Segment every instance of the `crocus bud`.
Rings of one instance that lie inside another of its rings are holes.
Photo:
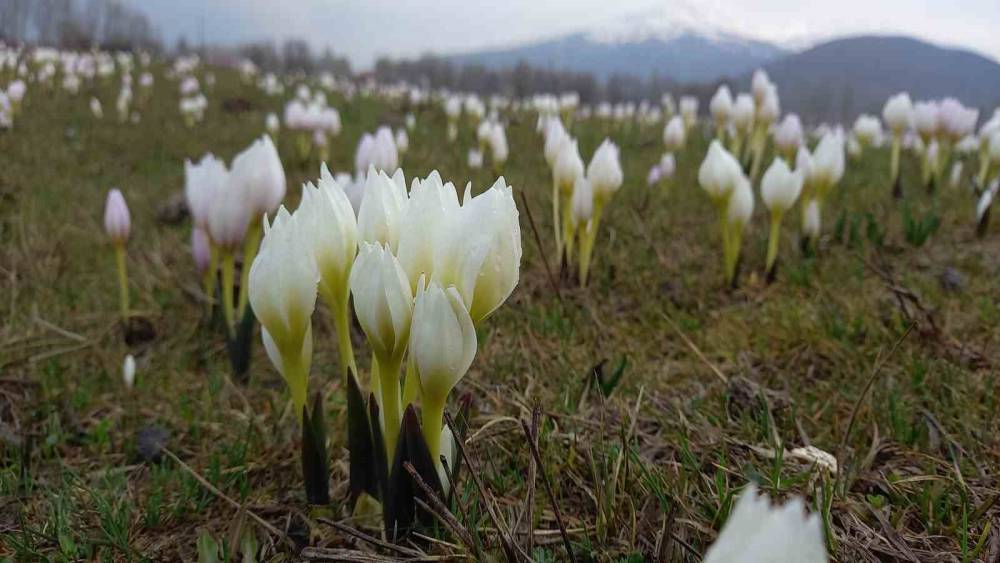
[[[454,221],[449,222],[448,233],[444,236],[441,251],[436,253],[433,279],[443,286],[455,285],[463,298],[475,323],[481,322],[507,299],[518,282],[522,252],[518,212],[510,189],[501,176],[492,187],[474,198],[469,198],[468,192],[458,215]]]
[[[741,174],[736,181],[728,204],[727,213],[727,221],[732,225],[746,226],[752,216],[754,205],[753,191],[749,180]]]
[[[664,129],[663,136],[664,145],[668,151],[677,151],[683,148],[685,140],[685,128],[683,119],[679,116],[675,116],[669,120]]]
[[[802,189],[803,174],[797,171],[793,173],[783,158],[776,158],[769,168],[765,172],[761,181],[761,197],[766,207],[774,213],[782,213],[790,209],[795,203]]]
[[[226,182],[218,186],[213,190],[211,201],[209,205],[208,231],[213,241],[222,248],[231,250],[236,248],[244,239],[250,219],[250,201],[239,180],[229,176]]]
[[[665,153],[660,160],[658,166],[661,177],[668,179],[673,177],[676,169],[676,165],[675,158],[673,153]]]
[[[942,100],[939,107],[940,133],[949,141],[956,142],[963,137],[973,132],[979,115],[978,110],[966,107],[956,99],[948,97]]]
[[[710,112],[715,122],[718,127],[723,127],[729,122],[733,109],[733,97],[727,85],[720,85],[718,89],[711,99],[709,106]]]
[[[415,291],[421,275],[432,276],[434,271],[435,252],[443,243],[439,240],[448,232],[448,223],[453,220],[459,212],[460,206],[456,190],[452,183],[443,184],[437,171],[433,171],[425,180],[414,179],[401,221],[397,257],[411,284],[411,288]]]
[[[563,144],[571,141],[561,123],[557,118],[550,118],[543,130],[545,134],[545,142],[543,151],[546,161],[550,168],[555,169],[557,159],[562,149]]]
[[[718,140],[713,140],[710,146],[705,158],[699,168],[698,179],[700,185],[718,205],[724,202],[729,196],[738,178],[742,173],[739,163],[722,145]]]
[[[879,144],[882,134],[881,124],[877,117],[866,115],[862,115],[858,117],[853,126],[853,131],[854,135],[863,146],[870,146]]]
[[[762,69],[758,69],[754,71],[751,80],[751,91],[754,99],[757,104],[763,104],[764,101],[768,94],[768,91],[772,84],[766,71]]]
[[[211,253],[210,240],[205,230],[196,226],[192,230],[191,247],[192,255],[198,273],[203,273],[210,267]]]
[[[571,140],[561,145],[559,154],[557,155],[554,168],[554,178],[555,182],[559,188],[564,194],[569,195],[577,178],[584,174],[584,165],[579,153],[577,142],[576,140]]]
[[[363,242],[350,274],[350,285],[354,300],[354,308],[361,326],[367,336],[375,355],[383,362],[397,365],[406,349],[409,335],[413,303],[413,293],[405,272],[387,245]]]
[[[496,164],[503,164],[507,159],[509,155],[509,147],[504,127],[499,123],[495,123],[492,129],[489,143],[493,160]]]
[[[129,210],[125,200],[120,190],[116,188],[110,190],[107,196],[104,217],[105,231],[115,245],[124,245],[129,239],[131,223]]]
[[[801,122],[799,118],[796,114],[787,114],[781,122],[775,127],[773,135],[775,147],[783,154],[788,155],[793,155],[803,141],[803,130]]]
[[[819,201],[814,198],[807,202],[803,215],[803,223],[802,227],[804,236],[815,239],[819,235],[821,226],[821,218]]]
[[[764,125],[768,125],[774,122],[780,114],[780,102],[776,87],[772,84],[768,84],[763,100],[758,104],[756,116],[757,121]]]
[[[610,139],[605,139],[595,152],[587,168],[586,177],[593,189],[594,198],[601,202],[606,202],[613,194],[619,190],[623,182],[623,173],[620,161],[620,155],[618,147]]]
[[[585,223],[590,220],[593,214],[594,204],[594,196],[592,188],[592,184],[586,177],[579,177],[575,183],[571,201],[572,218],[575,225],[577,225]]]
[[[373,153],[375,149],[375,137],[369,133],[364,133],[359,141],[355,154],[355,169],[358,174],[365,174],[368,169],[373,166]]]
[[[467,164],[470,169],[478,169],[482,168],[484,159],[483,152],[477,149],[469,149],[467,159]]]
[[[301,418],[305,403],[312,346],[311,329],[311,317],[315,307],[319,277],[314,257],[310,253],[310,245],[304,240],[298,220],[281,205],[272,223],[264,219],[264,234],[260,247],[249,274],[249,300],[253,311],[263,328],[262,337],[269,356],[288,384],[297,412]]]
[[[280,121],[277,115],[272,112],[267,115],[265,121],[265,127],[269,134],[273,136],[279,132],[280,128]]]
[[[246,200],[251,220],[255,220],[265,213],[272,213],[282,201],[286,192],[286,178],[280,158],[270,136],[265,134],[245,150],[234,157],[230,173],[231,181],[240,186]]]
[[[940,117],[939,104],[934,101],[922,101],[914,104],[913,109],[913,116],[914,126],[917,132],[926,144],[937,135],[940,124]]]
[[[480,147],[484,147],[488,143],[492,128],[492,122],[485,120],[480,122],[476,129],[476,136]]]
[[[185,160],[185,177],[184,190],[187,207],[195,225],[207,230],[215,192],[222,188],[228,181],[229,172],[224,162],[207,153],[197,164],[193,164],[189,161]]]
[[[733,114],[732,118],[734,126],[741,134],[748,134],[753,127],[755,112],[756,111],[753,98],[748,94],[744,93],[740,93],[736,98],[733,109]]]
[[[904,92],[891,97],[886,103],[883,109],[882,116],[888,127],[892,130],[895,135],[899,135],[913,126],[913,105],[908,93]]]
[[[395,134],[395,138],[394,139],[398,154],[400,155],[404,154],[408,151],[409,147],[409,138],[407,133],[405,129],[398,129]]]
[[[477,338],[474,325],[462,297],[454,286],[445,289],[433,281],[425,289],[421,281],[415,300],[409,337],[409,349],[421,381],[422,397],[434,401],[444,401],[458,382],[467,372],[477,351]]]
[[[129,354],[124,357],[122,371],[123,383],[127,389],[132,389],[134,385],[136,370],[136,364],[134,356]]]
[[[375,143],[371,157],[371,164],[375,166],[376,170],[383,171],[388,174],[397,170],[399,159],[399,153],[396,145],[396,141],[391,129],[385,126],[377,128],[374,139]]]
[[[741,496],[716,540],[706,553],[704,563],[729,563],[739,561],[775,561],[805,563],[824,563],[828,561],[820,518],[815,514],[808,514],[801,498],[796,498],[781,507],[772,507],[766,495],[758,496],[757,487],[751,484]]]
[[[324,164],[317,187],[310,183],[303,186],[302,199],[295,215],[299,225],[303,243],[308,246],[315,260],[324,296],[346,302],[349,290],[348,282],[357,251],[357,223],[352,206],[343,190],[332,177]]]
[[[812,164],[812,157],[808,149],[805,145],[801,145],[796,153],[795,170],[803,175],[804,181],[808,181]]]
[[[813,153],[810,171],[810,183],[818,188],[828,189],[836,185],[843,176],[845,168],[844,139],[840,134],[835,132],[827,134],[823,137]]]
[[[407,199],[407,195],[403,173],[398,169],[391,179],[384,171],[377,171],[373,165],[369,168],[358,216],[358,231],[361,240],[373,243],[387,244],[392,252],[396,251],[399,238],[399,225]]]

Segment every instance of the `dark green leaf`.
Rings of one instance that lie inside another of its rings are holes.
[[[376,448],[383,449],[381,442],[373,442],[372,431],[365,405],[355,374],[352,369],[348,376],[347,396],[348,430],[350,501],[354,502],[362,492],[366,492],[374,498],[380,499],[378,477],[375,470],[376,464]]]
[[[307,502],[312,505],[326,505],[330,503],[329,492],[329,462],[326,449],[326,433],[321,394],[317,392],[314,399],[311,414],[307,408],[303,417],[302,466],[305,485]]]

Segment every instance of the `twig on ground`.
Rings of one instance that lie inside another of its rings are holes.
[[[553,510],[557,525],[559,527],[569,559],[572,563],[576,561],[573,551],[559,507],[547,475],[544,469],[538,448],[532,439],[531,432],[526,421],[521,421],[522,428],[526,436],[532,454],[542,479],[543,484],[549,497]]]
[[[283,532],[221,491],[213,485],[197,472],[167,448],[163,448],[163,453],[174,462],[190,474],[204,487],[216,496],[222,499],[238,510],[243,511],[271,533],[285,541],[288,546],[294,549],[296,544]]]

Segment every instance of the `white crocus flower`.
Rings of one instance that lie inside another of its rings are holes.
[[[815,514],[807,514],[804,502],[798,497],[780,507],[773,506],[766,495],[759,496],[755,485],[751,485],[744,491],[715,542],[706,553],[704,563],[826,563],[828,559],[824,543],[822,527],[819,517]]]
[[[369,341],[375,358],[380,402],[387,456],[391,458],[394,454],[402,415],[399,379],[400,367],[409,339],[413,306],[413,293],[405,272],[387,245],[363,242],[350,274],[350,284],[356,316]]]
[[[312,348],[311,317],[315,307],[319,274],[308,243],[304,239],[298,219],[281,206],[271,223],[264,221],[264,235],[260,250],[252,264],[249,279],[249,299],[255,315],[263,327],[262,336],[270,357],[288,385],[300,421],[305,407]]]
[[[330,308],[333,316],[338,338],[341,374],[346,378],[349,368],[355,368],[350,335],[349,299],[350,293],[349,279],[357,252],[358,236],[356,218],[351,204],[342,188],[331,176],[324,164],[317,186],[310,183],[303,186],[301,203],[295,215],[303,236],[303,242],[308,245],[317,266],[319,277],[319,293]]]
[[[454,220],[449,222],[448,232],[443,236],[441,250],[436,253],[433,280],[443,286],[454,285],[462,296],[475,323],[480,323],[505,301],[518,283],[522,253],[520,226],[512,190],[501,176],[492,187],[474,198],[470,197],[468,188],[462,207]]]
[[[424,180],[414,179],[400,223],[400,233],[397,254],[400,263],[407,275],[412,289],[416,290],[418,281],[423,274],[430,278],[434,271],[435,252],[445,244],[440,239],[448,233],[448,222],[453,220],[459,212],[460,206],[456,189],[452,183],[443,183],[438,172],[434,171]]]
[[[780,223],[785,212],[792,208],[801,193],[804,177],[801,171],[792,171],[783,159],[777,158],[765,172],[761,181],[761,194],[764,204],[771,212],[771,219],[766,260],[766,271],[769,278],[773,276],[774,268],[776,263],[780,231]]]
[[[444,410],[448,396],[460,379],[465,376],[475,356],[477,349],[477,337],[473,321],[459,292],[452,286],[445,289],[432,281],[424,288],[425,280],[421,277],[416,295],[412,318],[409,348],[421,385],[422,430],[432,459],[436,465],[440,465],[439,459]]]
[[[398,169],[391,179],[384,171],[377,171],[372,165],[369,169],[358,214],[358,230],[360,239],[367,242],[387,244],[391,252],[395,252],[399,241],[399,226],[407,200],[407,195],[403,173]]]

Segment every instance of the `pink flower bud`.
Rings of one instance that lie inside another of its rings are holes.
[[[209,238],[206,232],[202,229],[197,227],[192,230],[191,249],[196,268],[199,273],[204,273],[208,268],[210,264],[210,257],[211,251]]]
[[[129,210],[123,195],[119,189],[116,188],[109,191],[106,202],[104,219],[105,231],[115,244],[125,244],[128,240],[130,233],[131,223]]]

